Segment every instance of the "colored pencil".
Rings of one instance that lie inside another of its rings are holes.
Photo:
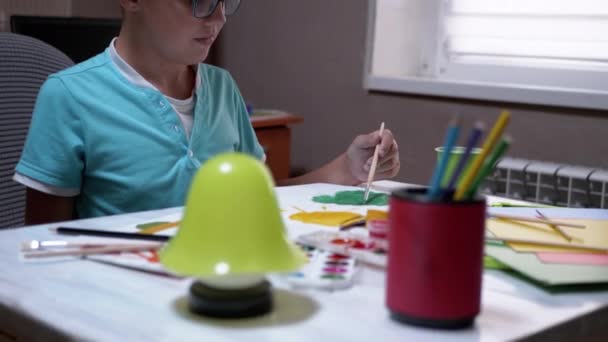
[[[161,231],[177,227],[180,223],[182,221],[177,221],[173,222],[170,222],[158,224],[147,228],[142,229],[137,233],[142,234],[154,234]]]
[[[461,182],[458,186],[454,198],[457,200],[463,200],[467,191],[470,187],[482,164],[493,149],[509,121],[510,117],[510,113],[507,111],[503,111],[485,141],[480,154],[466,171]]]
[[[559,226],[575,228],[583,229],[587,226],[579,224],[575,224],[568,222],[551,220],[538,218],[534,218],[522,216],[509,215],[497,214],[488,213],[488,217],[499,219],[517,221],[537,223],[541,223],[549,225],[555,225]]]
[[[469,199],[473,197],[477,191],[482,182],[486,179],[495,168],[498,162],[504,155],[509,147],[511,143],[511,138],[507,136],[508,137],[503,138],[496,148],[492,152],[488,159],[485,161],[483,166],[480,171],[475,178],[472,184],[466,192],[465,194],[465,198]]]
[[[132,239],[144,240],[159,241],[163,242],[167,241],[172,237],[164,235],[152,235],[136,233],[123,232],[100,230],[83,228],[65,227],[59,227],[57,228],[50,228],[50,230],[55,232],[59,234],[80,235],[96,236],[113,238]]]
[[[473,149],[477,144],[484,130],[484,124],[481,122],[476,122],[474,128],[471,133],[467,142],[464,152],[459,161],[451,176],[447,186],[447,190],[450,191],[454,189],[459,178],[460,178],[461,174],[468,162],[471,155]]]
[[[528,204],[514,204],[507,202],[495,202],[491,204],[488,206],[493,207],[513,207],[518,208],[516,207],[525,208],[538,208],[536,207],[547,208],[552,206],[538,204],[534,203]]]
[[[573,238],[562,229],[561,229],[559,225],[549,224],[549,226],[553,229],[565,239],[568,241],[572,241]],[[537,209],[536,208],[537,215],[538,213],[539,218],[547,220],[549,220],[548,217],[547,217]]]
[[[370,190],[371,183],[373,182],[373,178],[374,178],[377,165],[380,143],[379,143],[375,146],[374,155],[373,153],[372,163],[369,170],[366,188],[364,196],[364,203],[366,203],[368,199]],[[380,127],[379,134],[382,139],[383,131],[385,126],[385,122],[382,122]]]
[[[428,193],[428,197],[431,201],[437,199],[441,192],[441,182],[443,178],[448,161],[451,155],[452,150],[457,140],[459,134],[461,117],[460,115],[456,115],[452,120],[448,128],[444,144],[444,149],[440,159],[435,168],[431,181]]]

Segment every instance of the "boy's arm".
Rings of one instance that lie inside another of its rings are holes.
[[[349,169],[348,162],[346,158],[346,154],[342,154],[334,160],[315,170],[300,176],[286,179],[277,180],[277,186],[284,186],[314,183],[326,183],[348,185],[355,185],[361,182],[353,176]]]
[[[25,223],[27,225],[31,225],[71,220],[74,219],[74,197],[66,197],[51,195],[28,187],[26,190],[26,200]]]
[[[84,165],[84,130],[80,114],[84,111],[60,77],[50,76],[41,87],[35,105],[27,137],[21,157],[15,168],[14,180],[26,186],[26,211],[25,220],[27,225],[53,222],[74,219],[74,198],[80,192],[82,181]]]
[[[366,181],[371,166],[372,158],[376,145],[380,146],[379,153],[379,157],[374,179],[377,180],[391,178],[397,175],[400,169],[399,154],[398,146],[390,130],[384,130],[382,137],[378,131],[363,135],[357,136],[345,152],[327,164],[318,169],[298,177],[287,179],[277,181],[277,185],[282,186],[312,183],[328,183],[346,185],[356,185]]]

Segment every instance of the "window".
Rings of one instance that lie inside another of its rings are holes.
[[[369,55],[366,76],[366,87],[371,89],[489,100],[600,109],[608,109],[608,0],[601,0],[377,0],[370,3]]]

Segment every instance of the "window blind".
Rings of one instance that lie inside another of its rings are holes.
[[[444,58],[449,62],[462,62],[489,63],[501,65],[539,65],[544,67],[608,69],[608,0],[509,0],[449,0],[446,4],[443,23],[444,40],[443,47]]]

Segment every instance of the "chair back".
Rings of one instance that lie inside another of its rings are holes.
[[[15,167],[20,158],[30,122],[37,95],[41,86],[50,74],[57,72],[74,64],[70,58],[54,47],[32,37],[6,32],[0,32],[0,228],[17,227],[24,225],[25,203],[25,187],[11,180],[15,171]]]

